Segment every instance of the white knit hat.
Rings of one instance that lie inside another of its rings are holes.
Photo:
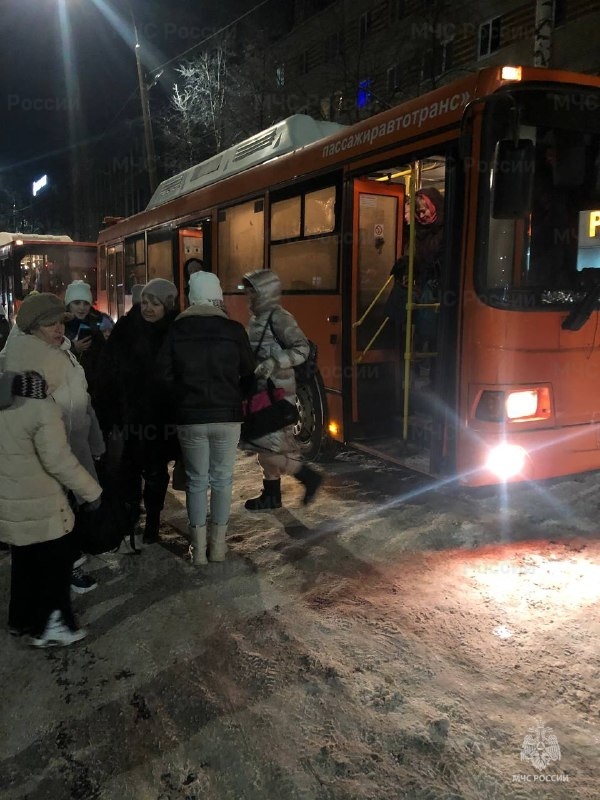
[[[219,279],[216,274],[209,272],[201,271],[191,274],[189,282],[189,299],[191,304],[207,304],[222,307],[223,301],[223,294]]]
[[[67,307],[72,301],[83,301],[88,302],[91,306],[93,303],[93,299],[90,285],[82,280],[75,280],[66,287],[64,302]]]

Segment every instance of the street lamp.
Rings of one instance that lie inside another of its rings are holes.
[[[146,84],[143,67],[141,60],[141,47],[134,15],[131,3],[127,0],[135,37],[135,51],[138,79],[144,129],[145,145],[150,191],[153,195],[157,185],[157,178],[156,161],[148,95],[148,89],[155,83]],[[130,39],[128,27],[121,16],[114,10],[108,0],[90,0],[109,22],[124,42],[130,43]]]
[[[155,78],[152,84],[147,85],[144,77],[140,54],[140,46],[137,28],[133,12],[130,8],[135,36],[135,52],[143,120],[150,193],[154,194],[157,184],[157,177],[156,160],[148,94],[148,90],[155,83],[158,78]]]

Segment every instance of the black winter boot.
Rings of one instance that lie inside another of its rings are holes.
[[[305,488],[305,492],[303,500],[303,505],[308,505],[314,498],[323,481],[322,475],[307,465],[303,465],[299,471],[294,476]]]
[[[277,480],[263,480],[263,489],[260,495],[245,502],[245,508],[250,511],[271,510],[282,507],[281,498],[281,483],[278,478]]]
[[[147,511],[146,515],[146,519],[143,537],[143,542],[149,544],[159,542],[160,515],[160,511]]]

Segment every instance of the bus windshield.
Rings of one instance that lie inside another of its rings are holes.
[[[570,92],[567,87],[561,90],[525,89],[494,97],[486,112],[482,150],[482,178],[479,197],[478,255],[475,282],[480,298],[491,305],[517,310],[569,308],[581,301],[589,291],[600,286],[600,130],[598,94],[581,90]],[[511,218],[510,213],[495,214],[489,188],[494,192],[494,155],[503,139],[529,145],[527,159],[510,167],[529,173],[529,178],[514,181],[514,192],[527,192],[527,205]]]

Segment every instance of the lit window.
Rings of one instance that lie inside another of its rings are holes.
[[[282,88],[285,84],[285,68],[283,64],[281,64],[276,66],[276,85]]]

